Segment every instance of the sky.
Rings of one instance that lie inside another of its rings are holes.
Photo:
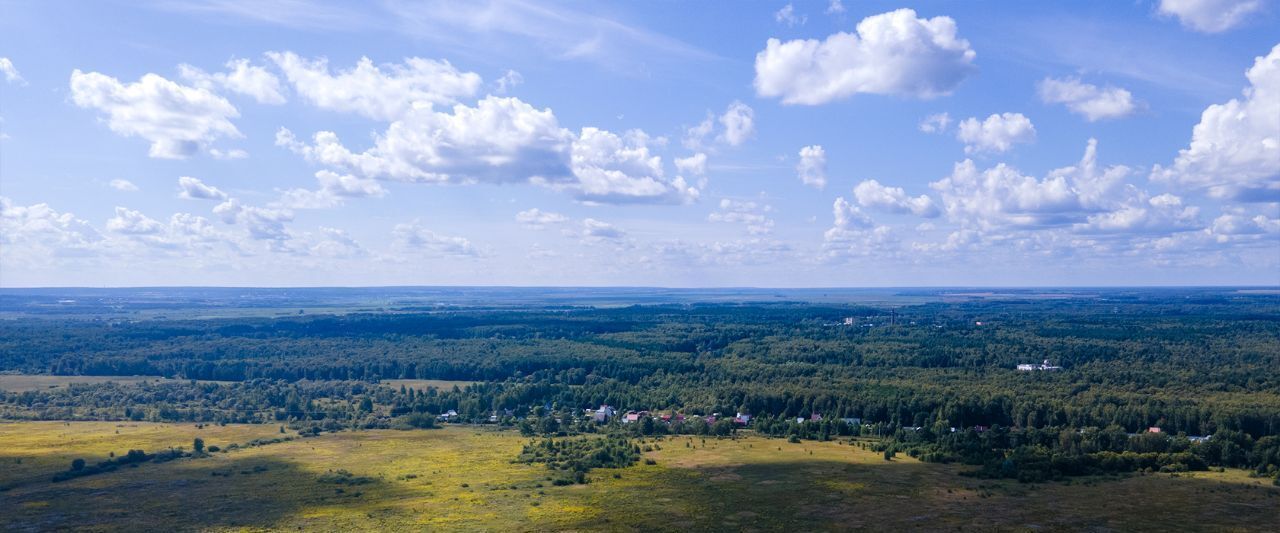
[[[863,1],[646,2],[205,0],[0,2],[0,286],[213,286],[534,285],[716,287],[1278,285],[1280,272],[1280,3],[1273,0],[1156,0],[1077,2],[893,2]]]

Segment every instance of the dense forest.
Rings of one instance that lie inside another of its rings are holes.
[[[978,475],[1035,480],[1097,472],[1238,466],[1275,477],[1280,460],[1280,297],[1236,292],[1130,291],[1071,298],[938,299],[897,305],[818,303],[661,303],[619,306],[533,305],[233,318],[132,319],[115,315],[25,316],[0,321],[0,372],[63,375],[146,375],[182,379],[163,383],[83,385],[0,394],[0,417],[12,419],[77,419],[277,423],[312,433],[364,428],[430,426],[440,414],[455,411],[453,422],[508,424],[540,435],[601,432],[729,434],[741,430],[812,440],[874,435],[888,456],[900,451],[928,460],[974,464]],[[588,412],[604,404],[625,410],[682,415],[622,428],[616,417],[602,426]],[[461,387],[387,386],[392,379],[456,380],[476,383]],[[1018,371],[1015,366],[1048,360],[1057,370]],[[746,427],[727,420],[739,412],[755,416]]]

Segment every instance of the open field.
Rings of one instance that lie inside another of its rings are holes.
[[[0,422],[0,488],[39,482],[47,482],[54,472],[65,470],[73,459],[82,458],[91,464],[107,459],[110,453],[121,456],[131,449],[141,449],[148,452],[180,447],[190,450],[194,438],[200,437],[209,445],[225,446],[232,443],[242,443],[256,439],[281,437],[278,426],[238,424],[222,426],[207,423],[200,429],[194,424],[166,424],[123,422],[51,422]]]
[[[386,379],[380,381],[380,384],[386,386],[398,389],[402,386],[420,391],[424,391],[429,388],[434,388],[442,390],[451,390],[456,386],[460,389],[464,389],[470,385],[481,383],[477,381],[460,381],[446,380],[424,379]]]
[[[542,466],[510,463],[526,440],[514,433],[464,427],[426,431],[372,431],[340,433],[160,464],[148,464],[55,484],[45,480],[25,481],[0,496],[0,530],[99,529],[225,529],[252,528],[321,530],[390,529],[511,530],[584,529],[631,530],[697,530],[952,529],[968,527],[1002,530],[1043,529],[1152,530],[1212,524],[1215,530],[1266,530],[1280,519],[1280,490],[1233,470],[1180,476],[1150,475],[1031,485],[958,476],[963,467],[921,463],[905,457],[886,463],[880,455],[848,444],[787,441],[754,437],[727,440],[675,437],[655,442],[661,449],[645,454],[658,464],[592,472],[589,486],[552,487]],[[279,435],[276,426],[208,426],[148,424],[26,422],[0,425],[0,462],[21,467],[4,469],[4,480],[32,480],[65,468],[70,456],[99,461],[110,450],[188,446],[195,435],[214,445]],[[353,485],[323,482],[321,476],[339,468],[370,479]]]
[[[166,378],[155,376],[64,376],[13,374],[0,374],[0,391],[15,392],[22,392],[66,387],[71,384],[94,384],[111,382],[125,384],[173,381]]]
[[[68,386],[74,384],[90,384],[109,383],[128,384],[185,382],[190,380],[173,379],[157,376],[66,376],[23,374],[0,374],[0,391],[19,393],[29,391],[54,389]],[[220,383],[215,381],[197,380],[202,383]]]

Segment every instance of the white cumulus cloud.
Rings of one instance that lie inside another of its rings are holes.
[[[802,183],[820,189],[825,188],[827,181],[826,156],[823,147],[819,145],[803,146],[799,152],[799,162],[797,166],[797,174]]]
[[[188,64],[179,64],[179,72],[182,77],[196,87],[211,90],[225,89],[235,93],[250,96],[260,103],[277,105],[287,102],[279,79],[273,74],[260,66],[251,65],[249,59],[234,59],[226,63],[227,72],[209,73]]]
[[[739,146],[753,136],[755,132],[754,117],[754,110],[740,101],[734,101],[728,107],[724,113],[720,116],[719,120],[723,127],[722,139],[731,146]]]
[[[146,74],[138,82],[122,83],[115,78],[95,72],[85,73],[77,69],[71,74],[70,85],[72,99],[78,107],[95,109],[105,114],[108,127],[119,135],[140,137],[151,142],[150,156],[156,158],[182,159],[193,155],[219,138],[243,136],[230,120],[240,115],[230,102],[206,89],[181,85],[155,74]]]
[[[0,57],[0,73],[3,73],[6,82],[22,85],[27,83],[18,70],[14,65],[10,58],[6,57]]]
[[[310,144],[298,140],[287,128],[278,131],[276,142],[318,163],[339,168],[363,178],[435,183],[532,183],[570,192],[583,201],[602,203],[681,203],[696,200],[699,190],[688,185],[682,177],[665,178],[661,157],[652,153],[648,145],[653,142],[643,131],[633,130],[621,135],[594,127],[583,128],[578,135],[560,127],[551,109],[539,110],[517,99],[489,96],[472,107],[457,103],[449,114],[425,108],[411,110],[405,117],[392,123],[367,151],[356,153],[345,147],[334,132],[317,132]]]
[[[460,71],[447,61],[410,57],[400,64],[375,65],[371,59],[362,56],[354,68],[330,74],[327,58],[305,59],[292,52],[271,52],[266,55],[282,70],[296,93],[320,108],[348,112],[355,112],[376,120],[392,121],[399,118],[417,105],[452,104],[462,98],[474,95],[481,88],[482,80],[478,74]]]
[[[1246,74],[1251,85],[1243,90],[1243,98],[1209,106],[1202,114],[1200,121],[1193,129],[1190,145],[1181,151],[1168,169],[1157,165],[1152,173],[1152,179],[1183,184],[1206,190],[1211,196],[1242,201],[1261,201],[1272,202],[1280,200],[1280,45],[1276,45],[1266,57],[1258,57]]]
[[[179,197],[187,199],[202,199],[224,201],[228,199],[228,194],[215,187],[204,184],[200,179],[186,176],[181,176],[178,181],[179,189]]]
[[[1158,12],[1163,15],[1176,17],[1184,27],[1204,33],[1219,33],[1235,27],[1246,20],[1248,16],[1261,11],[1264,6],[1262,0],[1159,0]]]
[[[837,32],[822,41],[808,39],[783,42],[775,38],[768,39],[765,49],[756,55],[754,88],[759,96],[780,98],[784,104],[819,105],[861,93],[928,98],[951,93],[975,68],[973,62],[976,55],[966,40],[959,38],[954,20],[944,16],[922,19],[912,9],[901,9],[868,17],[858,23],[856,33]]]
[[[1030,143],[1036,139],[1036,131],[1031,121],[1020,113],[993,114],[981,121],[973,116],[958,123],[957,139],[964,143],[966,153],[985,152],[1004,152],[1010,150],[1014,144]]]
[[[1137,109],[1137,104],[1129,91],[1113,86],[1101,87],[1086,83],[1077,78],[1045,78],[1038,83],[1037,90],[1042,102],[1053,104],[1064,104],[1071,111],[1081,115],[1091,122],[1106,119],[1118,118],[1130,115]]]
[[[377,197],[385,196],[386,190],[375,180],[355,176],[348,174],[340,174],[327,170],[321,170],[314,174],[321,187],[314,190],[297,188],[284,191],[275,206],[297,209],[321,209],[342,205],[345,199],[352,198]]]
[[[676,167],[679,172],[693,176],[703,176],[706,174],[707,154],[699,152],[688,157],[682,158],[675,158],[674,161]]]
[[[854,195],[859,205],[863,207],[883,209],[893,212],[904,213],[908,212],[926,218],[931,218],[940,215],[940,210],[929,195],[922,195],[915,197],[909,197],[901,187],[890,187],[880,184],[876,179],[861,181],[854,189]]]
[[[135,184],[128,180],[122,179],[114,179],[109,182],[109,186],[119,191],[132,192],[140,190]]]

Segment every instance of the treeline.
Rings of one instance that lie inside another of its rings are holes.
[[[1171,472],[1202,471],[1212,467],[1250,468],[1254,475],[1275,479],[1280,485],[1280,436],[1267,436],[1257,439],[1241,431],[1222,430],[1209,437],[1199,437],[1194,441],[1186,435],[1151,431],[1134,434],[1116,426],[1101,428],[1046,427],[1042,428],[1013,428],[996,426],[983,431],[969,430],[953,432],[939,424],[932,428],[900,429],[882,445],[929,462],[956,462],[982,466],[975,474],[982,477],[1017,479],[1021,481],[1042,481],[1071,476],[1110,474],[1141,471],[1152,472]]]

